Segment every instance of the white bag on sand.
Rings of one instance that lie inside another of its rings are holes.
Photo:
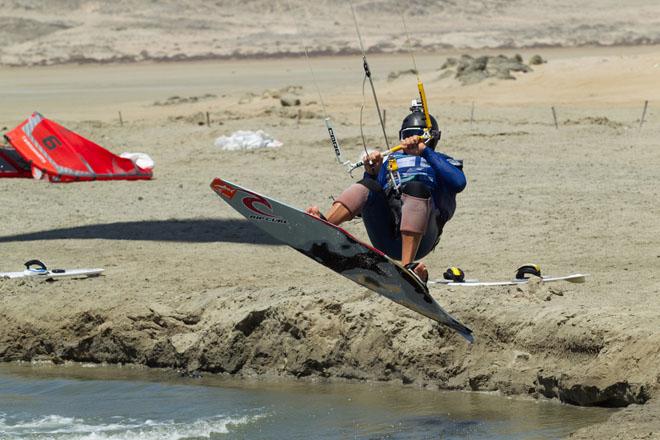
[[[130,159],[134,164],[143,169],[149,170],[153,169],[155,164],[153,160],[150,156],[145,153],[135,153],[125,152],[120,155],[120,157]]]
[[[239,130],[233,133],[229,136],[221,136],[216,139],[215,146],[227,151],[242,150],[249,150],[261,148],[274,148],[282,146],[282,142],[276,140],[262,130],[257,130],[256,132]]]

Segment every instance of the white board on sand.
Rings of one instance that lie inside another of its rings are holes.
[[[471,280],[469,279],[461,282],[457,282],[452,280],[441,279],[429,281],[428,284],[433,284],[449,286],[477,287],[482,286],[509,286],[526,284],[530,282],[530,280],[537,280],[541,283],[547,283],[561,281],[565,281],[573,283],[585,283],[587,274],[570,274],[572,275],[560,276],[534,277],[520,279],[516,279],[505,281],[487,281]]]
[[[26,269],[18,272],[0,272],[0,279],[35,278],[46,280],[50,280],[59,278],[84,277],[92,277],[100,275],[105,270],[100,268],[82,269],[49,269],[41,262],[37,260],[32,260],[25,263]]]

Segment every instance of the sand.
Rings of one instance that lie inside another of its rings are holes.
[[[349,4],[344,0],[326,0],[322,2],[257,0],[245,1],[228,0],[209,2],[198,0],[146,2],[139,0],[112,2],[85,0],[52,0],[47,3],[33,0],[2,0],[0,7],[0,65],[36,65],[72,62],[97,63],[156,60],[193,60],[238,57],[269,57],[303,53],[302,40],[313,54],[355,54],[359,49]],[[458,2],[440,2],[433,0],[418,0],[401,4],[387,0],[353,1],[362,31],[365,47],[373,52],[392,53],[406,50],[408,44],[401,21],[401,14],[405,13],[413,47],[418,51],[475,48],[519,48],[592,45],[596,46],[660,44],[660,5],[655,0],[637,0],[622,2],[615,0],[554,1],[496,0],[466,0]]]
[[[470,346],[453,333],[333,273],[251,227],[208,188],[213,177],[223,177],[293,205],[328,204],[352,179],[336,164],[322,121],[323,111],[304,58],[192,62],[0,68],[0,129],[11,128],[36,110],[116,152],[145,151],[156,160],[155,180],[146,182],[100,182],[58,185],[24,179],[0,179],[0,201],[4,214],[0,228],[0,271],[18,270],[25,261],[36,257],[55,267],[104,267],[104,277],[52,282],[0,280],[0,359],[134,363],[198,372],[400,382],[412,386],[498,392],[508,395],[558,399],[574,405],[628,406],[604,424],[575,433],[574,438],[660,438],[658,388],[660,381],[660,294],[659,150],[660,46],[618,47],[519,49],[525,59],[537,52],[549,61],[512,81],[489,81],[462,88],[455,79],[437,79],[448,52],[419,54],[417,59],[431,105],[444,133],[439,149],[464,160],[468,185],[436,251],[425,260],[435,278],[453,264],[479,279],[507,279],[520,264],[538,262],[546,274],[589,272],[588,283],[475,289],[434,288],[433,295],[446,309],[474,329],[476,342]],[[360,157],[361,59],[346,55],[312,59],[327,109],[348,157]],[[370,55],[381,105],[387,110],[388,132],[393,138],[416,90],[414,75],[386,81],[387,73],[411,68],[406,54]],[[214,139],[240,129],[262,129],[285,144],[281,148],[246,152],[222,152],[213,146]],[[373,106],[368,95],[364,130],[370,147],[383,147]],[[301,121],[296,108],[283,108],[273,95],[289,86],[301,86]],[[172,97],[200,97],[196,102],[157,106]],[[346,225],[350,232],[367,239],[359,221]],[[645,100],[651,101],[642,130],[639,122]],[[552,107],[557,111],[559,130],[554,127]],[[201,125],[208,110],[212,126]],[[478,50],[473,55],[500,51]]]

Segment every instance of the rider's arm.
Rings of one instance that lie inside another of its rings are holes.
[[[465,187],[467,183],[466,178],[462,170],[446,161],[448,157],[442,154],[434,151],[430,148],[424,148],[421,155],[435,171],[437,176],[447,185],[449,189],[456,193],[461,192]]]

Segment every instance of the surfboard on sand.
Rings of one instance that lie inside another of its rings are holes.
[[[222,199],[256,226],[271,236],[288,245],[321,264],[365,287],[399,304],[453,329],[470,342],[474,340],[471,330],[446,312],[429,293],[428,288],[406,269],[380,251],[362,242],[341,228],[297,209],[217,177],[211,182],[211,187]]]
[[[18,272],[0,272],[0,279],[9,279],[24,278],[28,277],[49,280],[60,278],[73,277],[91,277],[100,275],[105,270],[100,268],[86,269],[48,269],[40,260],[31,260],[25,263],[26,269]]]

